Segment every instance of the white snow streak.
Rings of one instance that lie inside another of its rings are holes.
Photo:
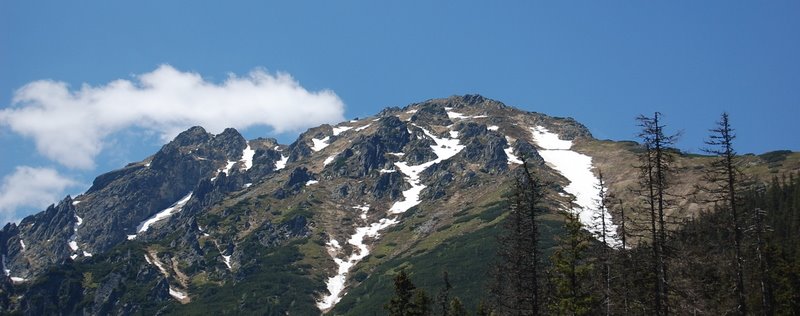
[[[243,150],[241,162],[242,161],[244,165],[245,166],[241,169],[245,171],[250,169],[253,165],[253,159],[255,152],[255,150],[251,149],[250,145],[248,144],[246,148]]]
[[[310,180],[306,182],[306,186],[307,186],[319,183],[319,181],[315,180]]]
[[[74,200],[72,203],[73,206],[77,205],[83,201]]]
[[[312,138],[313,145],[311,149],[316,152],[321,150],[328,146],[330,138],[331,137],[327,136],[325,138],[321,139]]]
[[[343,126],[339,127],[334,127],[333,130],[333,135],[336,136],[337,136],[342,133],[353,128],[354,127],[346,126]]]
[[[10,277],[11,281],[15,283],[22,283],[27,281],[27,279],[19,277]]]
[[[189,192],[189,193],[169,207],[161,211],[147,219],[138,225],[137,230],[137,235],[147,231],[151,225],[157,222],[167,218],[176,213],[180,211],[184,205],[188,202],[191,197],[193,192]]]
[[[357,227],[355,232],[347,242],[356,248],[352,254],[345,260],[340,259],[336,256],[341,248],[337,240],[332,239],[327,243],[329,252],[338,266],[336,275],[328,279],[327,286],[330,295],[324,296],[322,300],[317,302],[318,308],[323,311],[327,311],[342,299],[348,273],[351,268],[369,254],[369,248],[364,242],[364,237],[377,238],[379,235],[379,231],[397,223],[397,219],[390,219],[384,218],[377,222],[363,227]],[[367,205],[363,207],[354,207],[363,211],[363,219],[370,207]]]
[[[25,246],[24,240],[20,239],[19,241],[21,248],[22,251],[24,252],[26,249],[26,244]]]
[[[227,161],[227,163],[225,167],[224,168],[219,170],[218,173],[220,173],[221,172],[227,174],[225,175],[229,175],[229,172],[236,163],[236,161]]]
[[[222,255],[223,259],[224,259],[224,263],[225,263],[229,270],[232,270],[231,261],[231,255]]]
[[[289,158],[290,157],[286,156],[281,155],[281,159],[277,161],[276,161],[274,170],[280,170],[284,168],[285,168]]]
[[[367,124],[367,125],[362,126],[355,129],[355,131],[361,131],[371,126],[371,124]]]
[[[487,129],[493,131],[497,131],[499,128],[499,126],[493,125],[492,126],[488,126]]]
[[[364,238],[368,237],[374,239],[378,238],[380,231],[398,223],[399,219],[395,216],[391,218],[383,218],[376,222],[368,223],[364,226],[356,228],[355,232],[347,242],[356,248],[345,260],[336,257],[341,248],[336,240],[328,241],[328,250],[338,267],[336,275],[329,278],[326,283],[329,294],[317,302],[317,307],[324,312],[333,307],[347,293],[344,293],[348,274],[351,268],[369,254],[369,247],[364,242]],[[436,145],[431,146],[438,159],[415,166],[410,166],[405,162],[396,162],[395,167],[405,174],[411,188],[403,192],[404,200],[395,202],[388,212],[390,214],[397,214],[405,212],[420,203],[419,196],[425,185],[420,183],[419,175],[426,169],[431,166],[454,156],[464,148],[457,138],[438,138],[423,128],[424,134],[433,139]],[[361,218],[366,221],[369,205],[352,207],[362,211]],[[389,153],[402,158],[403,153]]]
[[[175,298],[180,301],[185,299],[189,296],[187,294],[180,291],[176,290],[171,287],[169,289],[169,294]]]
[[[513,153],[513,147],[508,147],[504,149],[504,151],[507,156],[507,163],[510,164],[520,164],[524,163]]]
[[[539,153],[546,163],[570,180],[570,184],[563,189],[575,197],[575,202],[578,206],[571,209],[571,212],[578,215],[583,226],[597,237],[601,235],[602,225],[598,207],[596,202],[599,188],[599,180],[592,172],[592,157],[570,150],[573,141],[561,140],[558,134],[552,133],[542,126],[532,127],[533,140],[541,149]],[[611,220],[609,213],[605,210],[606,232],[607,244],[612,247],[619,247],[621,243],[618,239],[615,226]]]
[[[68,240],[68,245],[72,251],[78,251],[79,247],[76,241],[77,240],[77,236],[78,226],[82,225],[83,220],[80,216],[74,215],[76,221],[73,227],[73,233]],[[77,254],[74,254],[70,256],[73,260],[77,257]]]
[[[3,271],[6,276],[10,276],[10,269],[7,268],[6,257],[5,255],[2,255],[2,260],[0,260],[0,263],[2,263],[2,267]]]
[[[338,154],[327,157],[323,162],[323,166],[327,166],[329,164],[334,161],[334,160]]]

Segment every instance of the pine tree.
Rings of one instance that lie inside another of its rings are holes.
[[[444,285],[437,298],[441,309],[440,315],[445,316],[451,315],[450,310],[450,304],[449,293],[452,287],[449,281],[448,272],[444,270],[442,278]]]
[[[406,315],[408,310],[415,287],[406,274],[405,270],[400,270],[400,272],[395,276],[394,281],[395,295],[385,307],[389,311],[389,315]]]
[[[412,302],[408,309],[407,316],[427,316],[432,314],[431,307],[432,301],[425,291],[421,289],[415,289]]]
[[[497,261],[493,270],[493,282],[490,287],[490,293],[494,307],[494,311],[502,315],[538,315],[540,311],[539,282],[540,267],[538,226],[536,216],[542,212],[540,204],[542,197],[542,184],[532,174],[528,169],[527,163],[523,163],[521,174],[517,177],[511,200],[511,206],[503,225],[503,232],[498,238]]]
[[[610,249],[609,245],[610,237],[609,225],[607,223],[607,202],[608,198],[605,187],[605,181],[602,172],[602,170],[598,169],[598,184],[596,188],[598,191],[598,195],[596,203],[597,210],[596,215],[593,219],[597,226],[601,243],[602,241],[600,263],[602,264],[603,280],[603,304],[605,307],[605,315],[611,315],[611,274]]]
[[[767,249],[766,236],[768,232],[768,228],[765,222],[766,212],[757,207],[754,212],[754,224],[751,230],[754,234],[756,239],[756,254],[759,267],[759,288],[761,296],[761,301],[762,315],[773,315],[773,300],[772,293],[774,285],[771,279],[771,272],[769,254]]]
[[[449,309],[450,313],[449,315],[456,316],[467,316],[468,314],[465,308],[460,300],[457,297],[452,299],[449,305]]]
[[[673,135],[667,136],[664,132],[664,126],[660,121],[661,113],[656,112],[652,118],[643,116],[638,117],[639,125],[642,129],[639,135],[645,149],[640,156],[641,163],[640,168],[640,181],[644,189],[645,197],[650,213],[650,227],[652,239],[652,263],[655,280],[654,307],[656,315],[669,315],[669,287],[667,265],[667,240],[666,217],[665,211],[668,206],[667,193],[669,186],[669,178],[672,172],[671,165],[674,157],[669,150],[678,136]]]
[[[720,120],[715,128],[710,130],[711,134],[705,144],[712,147],[703,150],[718,158],[712,162],[705,175],[705,179],[709,186],[708,190],[717,200],[723,204],[731,216],[730,225],[734,234],[734,258],[736,273],[735,289],[737,296],[737,311],[739,315],[747,315],[746,297],[744,283],[744,257],[742,247],[743,231],[739,206],[740,202],[737,198],[740,185],[738,178],[742,172],[736,166],[736,153],[733,147],[733,141],[736,137],[730,125],[728,113],[723,113]]]
[[[582,231],[582,226],[577,214],[565,214],[566,219],[565,226],[566,236],[562,238],[559,247],[554,253],[551,258],[553,269],[551,276],[556,291],[552,309],[556,315],[587,315],[593,312],[593,306],[595,302],[591,287],[591,274],[593,266],[589,260],[587,252],[591,241],[591,236]]]

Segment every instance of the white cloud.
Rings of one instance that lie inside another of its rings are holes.
[[[80,89],[71,90],[66,83],[49,80],[34,81],[17,90],[14,95],[11,107],[0,110],[0,125],[8,125],[14,132],[34,139],[38,151],[45,156],[68,167],[88,169],[94,167],[94,158],[103,150],[103,143],[111,134],[130,127],[137,127],[158,133],[167,141],[190,126],[201,125],[211,132],[217,133],[228,127],[243,129],[253,126],[268,126],[278,133],[298,130],[325,123],[343,121],[344,104],[334,92],[329,90],[307,91],[291,75],[284,73],[271,74],[258,68],[245,76],[230,75],[223,83],[208,82],[197,73],[182,72],[168,65],[162,65],[154,71],[136,76],[133,81],[120,79],[98,86],[83,85]]]
[[[4,177],[0,186],[0,217],[1,223],[17,219],[16,209],[20,207],[29,207],[41,209],[57,201],[61,198],[65,188],[77,185],[76,182],[61,175],[55,169],[45,168],[37,168],[26,166],[18,166],[13,173]]]

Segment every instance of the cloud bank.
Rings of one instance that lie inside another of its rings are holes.
[[[8,221],[18,220],[16,209],[20,207],[29,207],[42,209],[60,198],[62,193],[67,187],[71,187],[77,185],[75,181],[59,175],[56,170],[48,168],[37,168],[25,166],[18,166],[13,173],[4,177],[0,186],[0,223],[4,223]]]
[[[6,125],[16,133],[33,139],[39,152],[48,158],[70,168],[90,169],[94,167],[94,158],[103,150],[103,141],[112,134],[127,128],[136,127],[158,133],[167,141],[190,126],[199,125],[216,134],[228,126],[240,129],[256,126],[267,126],[277,133],[298,130],[325,123],[343,121],[344,104],[334,92],[329,90],[309,91],[300,85],[291,75],[284,73],[271,74],[261,69],[254,70],[245,76],[230,75],[223,83],[209,82],[196,73],[179,71],[168,65],[162,65],[154,71],[135,76],[133,81],[119,79],[100,86],[83,85],[80,89],[71,91],[66,83],[49,80],[33,81],[14,92],[11,106],[0,111],[0,125]]]

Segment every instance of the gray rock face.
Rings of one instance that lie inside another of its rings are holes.
[[[202,127],[193,127],[179,135],[153,156],[149,163],[132,164],[122,169],[110,172],[97,177],[88,191],[74,200],[68,198],[40,213],[26,218],[16,228],[9,226],[4,229],[2,234],[9,237],[4,241],[6,261],[16,276],[28,278],[34,276],[50,265],[69,260],[71,256],[84,257],[84,252],[91,254],[101,253],[126,240],[128,234],[135,234],[137,226],[147,218],[169,206],[195,188],[201,180],[214,177],[219,169],[224,167],[228,161],[238,161],[247,143],[235,129],[228,129],[216,136],[206,133]],[[19,241],[21,237],[28,248],[23,253]],[[68,245],[72,240],[78,249],[74,250]],[[222,185],[231,181],[220,181]],[[237,167],[230,173],[237,173]],[[81,223],[78,227],[78,217]]]
[[[70,255],[73,251],[69,248],[68,242],[73,234],[73,228],[77,222],[71,198],[67,197],[56,205],[51,205],[43,212],[27,217],[20,222],[19,226],[10,223],[3,229],[4,241],[5,269],[10,270],[11,276],[28,279],[34,276],[34,272],[39,271],[51,265],[68,260]]]
[[[270,222],[266,222],[255,234],[260,244],[265,247],[273,247],[278,245],[285,241],[290,239],[307,237],[310,233],[307,219],[302,216],[296,216],[286,222],[281,224],[276,227]]]
[[[446,111],[443,106],[438,106],[435,104],[421,104],[418,110],[411,118],[411,122],[416,124],[435,125],[447,126],[452,124],[452,122],[449,118]]]
[[[331,169],[335,176],[341,176],[353,178],[368,177],[374,177],[378,175],[377,171],[386,168],[390,165],[386,155],[390,153],[402,152],[404,148],[411,140],[412,136],[408,131],[407,125],[396,117],[391,116],[383,118],[379,121],[377,130],[374,134],[366,136],[362,136],[353,141],[352,145],[337,156],[328,169]]]

